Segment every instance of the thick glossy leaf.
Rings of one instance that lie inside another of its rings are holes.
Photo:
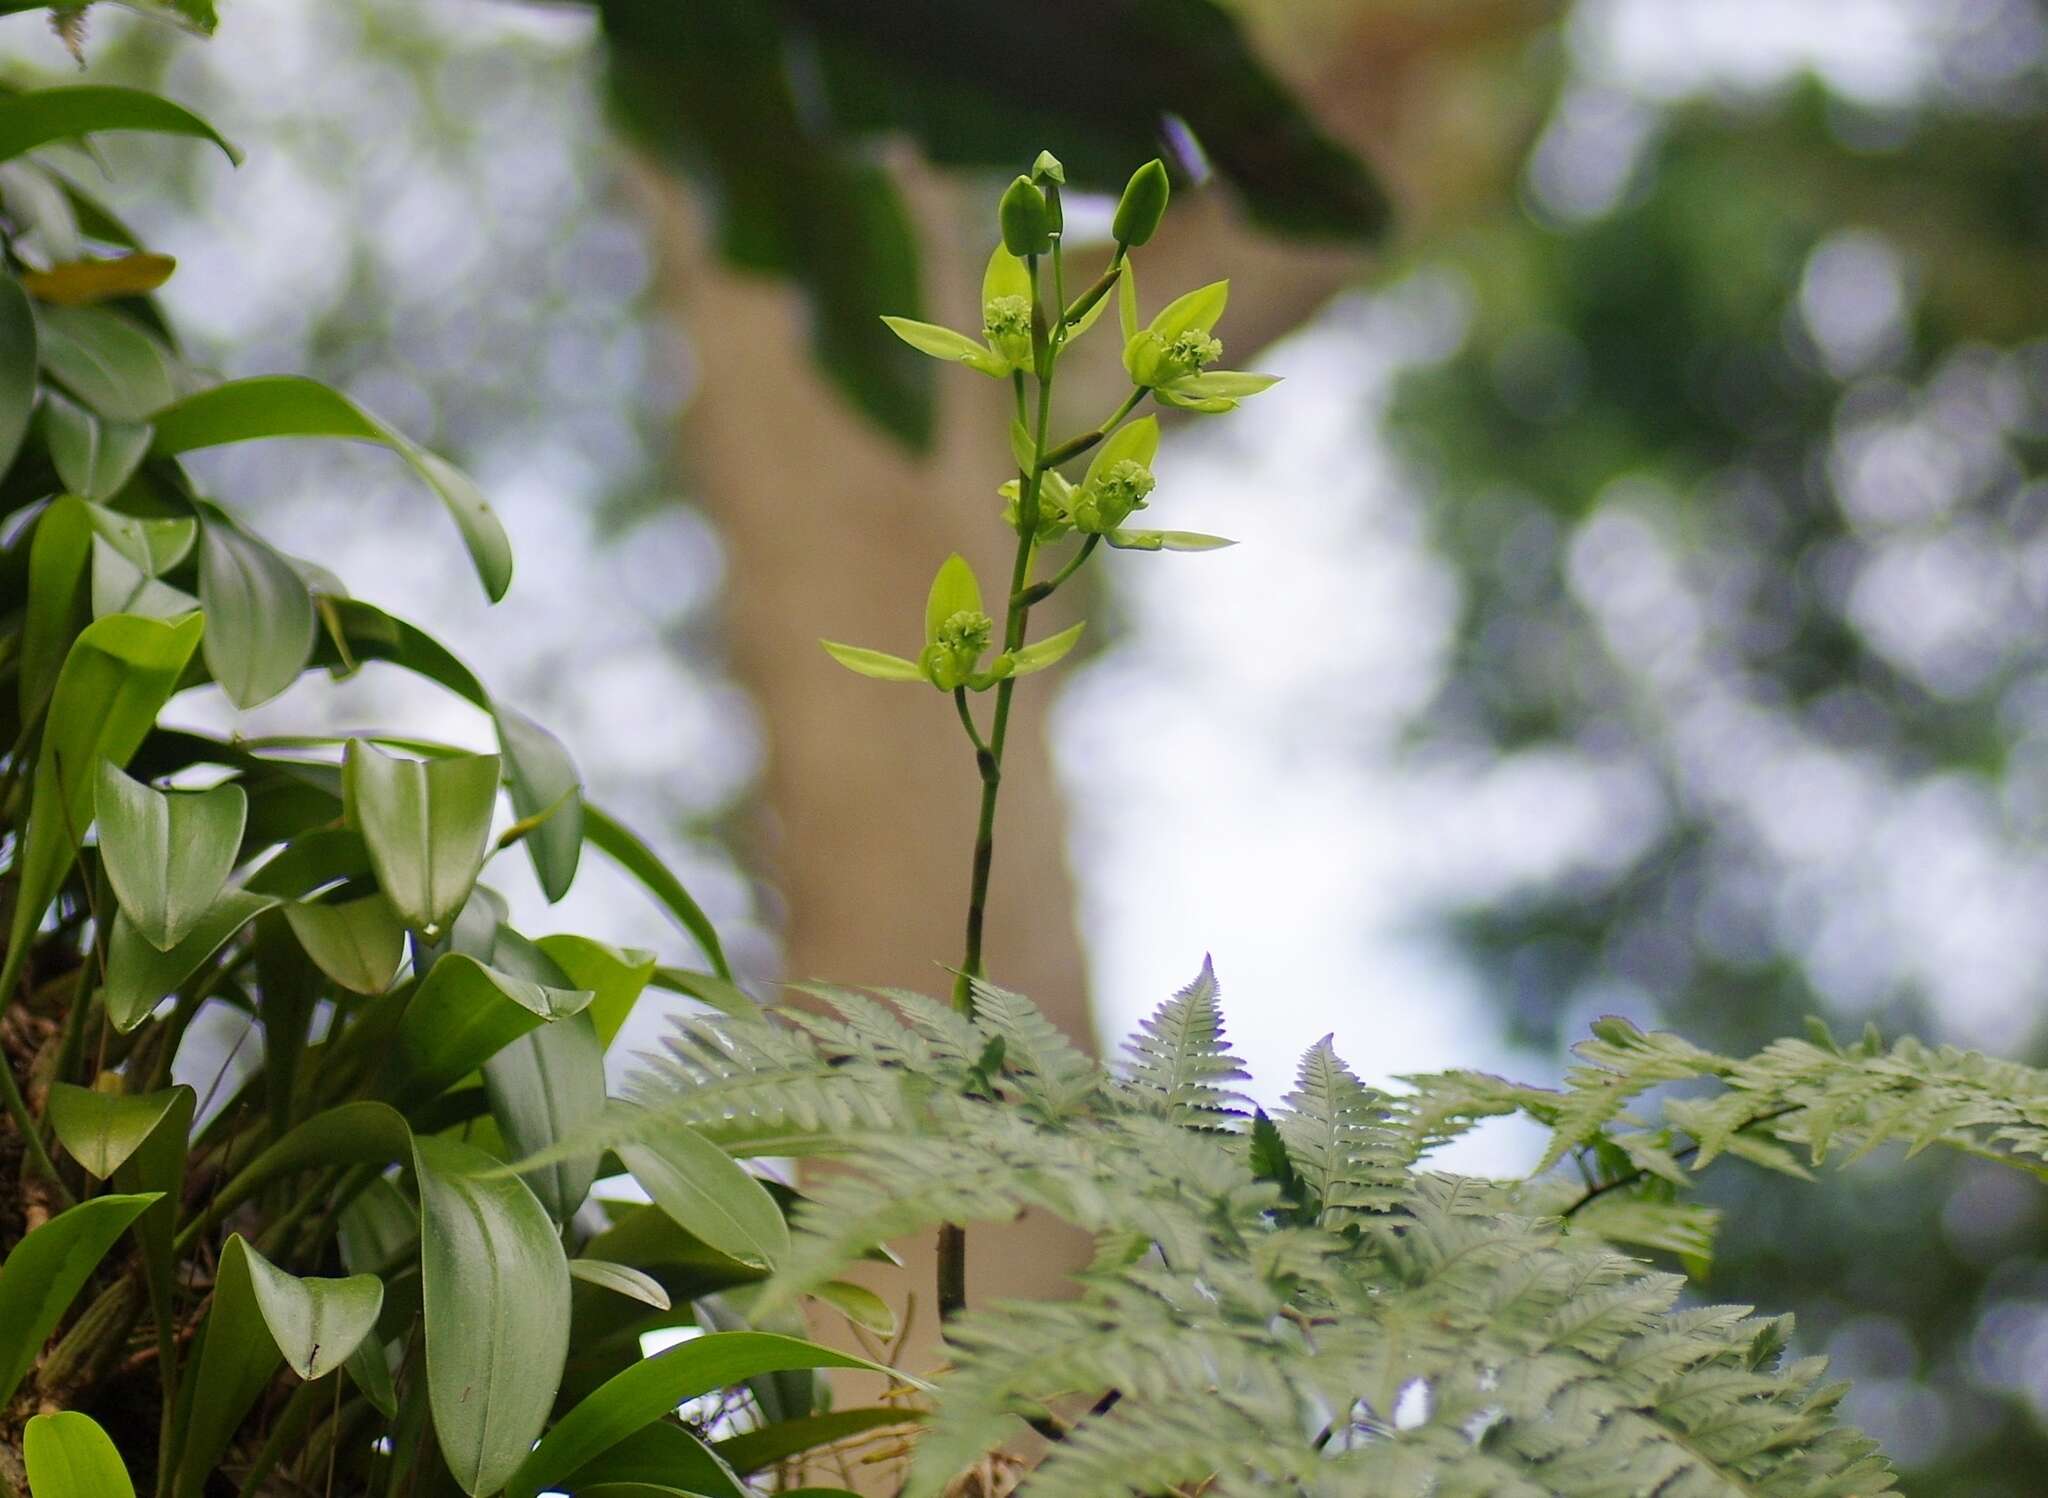
[[[507,785],[518,818],[525,820],[547,815],[523,839],[540,885],[550,902],[561,900],[575,877],[584,836],[580,775],[565,746],[554,735],[530,718],[500,703],[495,714]]]
[[[913,1417],[903,1409],[884,1407],[864,1407],[833,1411],[775,1423],[719,1442],[713,1448],[738,1473],[744,1477],[811,1450],[877,1429],[910,1424]]]
[[[93,1419],[82,1413],[68,1411],[31,1417],[24,1431],[22,1453],[32,1498],[134,1498],[133,1484],[114,1442]]]
[[[0,160],[10,159],[48,143],[109,131],[140,131],[188,136],[213,142],[234,162],[241,160],[239,151],[216,132],[206,121],[171,101],[139,89],[96,85],[82,85],[32,91],[0,98]]]
[[[577,988],[590,990],[594,996],[587,1010],[601,1048],[609,1046],[625,1022],[656,969],[655,955],[639,949],[616,949],[586,937],[565,934],[541,937],[535,944]]]
[[[111,509],[100,503],[87,505],[88,518],[99,537],[152,577],[170,571],[189,553],[198,533],[198,524],[192,518],[131,516]]]
[[[160,792],[130,777],[106,760],[98,768],[96,815],[102,859],[122,911],[151,946],[167,952],[191,932],[218,900],[235,863],[246,823],[247,799],[242,787],[229,782],[202,792]]]
[[[352,992],[378,995],[388,988],[404,955],[404,925],[381,892],[346,902],[292,902],[282,910],[305,954],[333,981]]]
[[[886,1300],[866,1287],[846,1280],[831,1280],[815,1286],[809,1293],[837,1309],[856,1325],[883,1338],[893,1337],[898,1319]]]
[[[457,1482],[471,1495],[494,1493],[528,1457],[547,1422],[568,1350],[570,1293],[567,1263],[555,1225],[522,1182],[495,1172],[496,1162],[475,1149],[444,1139],[422,1138],[414,1146],[420,1196],[425,1356],[430,1405],[440,1449]]]
[[[221,1253],[211,1301],[195,1352],[181,1386],[183,1438],[173,1492],[174,1498],[202,1498],[214,1469],[246,1415],[282,1361],[278,1345],[267,1324],[253,1284],[253,1254],[239,1234],[230,1236]]]
[[[196,521],[173,517],[143,518],[120,514],[96,503],[86,506],[95,532],[92,553],[92,612],[95,617],[124,612],[168,620],[199,609],[198,598],[162,580],[188,553],[197,533]]]
[[[0,273],[0,472],[12,465],[28,429],[34,405],[39,365],[37,335],[33,311],[22,286],[11,277]]]
[[[685,932],[695,939],[719,977],[730,980],[732,972],[711,921],[672,872],[635,834],[595,806],[585,807],[586,836],[590,842],[621,865],[667,908]]]
[[[850,670],[873,679],[914,682],[924,679],[916,664],[909,660],[883,651],[821,639],[822,646],[831,657]]]
[[[277,899],[231,888],[225,891],[184,937],[168,951],[160,951],[146,939],[124,911],[117,913],[110,932],[104,993],[108,1017],[123,1034],[141,1025],[164,998],[176,990],[231,938],[258,915],[278,904]]]
[[[436,960],[412,997],[401,1020],[388,1075],[388,1094],[412,1106],[432,1098],[478,1068],[512,1041],[544,1023],[579,1013],[592,999],[589,991],[555,987],[488,966],[458,951]]]
[[[374,1329],[384,1298],[384,1284],[373,1274],[358,1274],[343,1278],[303,1278],[284,1273],[251,1247],[242,1246],[257,1307],[286,1364],[303,1380],[314,1381],[337,1369]]]
[[[662,1423],[648,1425],[608,1448],[561,1481],[569,1491],[580,1496],[622,1482],[653,1485],[688,1484],[682,1491],[711,1498],[750,1498],[736,1474],[712,1449],[679,1424]]]
[[[658,1139],[619,1145],[618,1157],[657,1204],[679,1225],[714,1248],[744,1262],[775,1268],[787,1257],[790,1236],[780,1208],[759,1180],[714,1144],[682,1125],[661,1129]]]
[[[586,1012],[541,1025],[507,1043],[484,1063],[484,1076],[494,1118],[514,1159],[531,1155],[570,1139],[600,1117],[605,1105],[604,1049]],[[539,1167],[522,1177],[552,1218],[563,1223],[581,1206],[597,1176],[602,1152],[593,1150]]]
[[[99,762],[126,765],[169,697],[199,641],[203,621],[196,615],[175,625],[117,614],[88,624],[71,647],[57,681],[36,766],[28,826],[18,864],[18,886],[5,969],[0,975],[0,1008],[12,992],[33,933],[54,895],[91,819]]]
[[[174,1088],[138,1096],[106,1093],[59,1082],[51,1084],[46,1115],[60,1142],[85,1171],[96,1180],[106,1180],[140,1148],[191,1088]]]
[[[532,1498],[686,1400],[712,1390],[778,1371],[827,1368],[857,1368],[887,1373],[876,1364],[796,1338],[752,1331],[708,1334],[680,1344],[615,1376],[559,1420],[506,1483],[506,1498]]]
[[[218,508],[204,507],[199,548],[199,596],[209,621],[202,649],[210,672],[236,706],[247,709],[268,700],[292,685],[311,659],[317,625],[311,593],[293,565],[264,542],[238,529]]]
[[[497,755],[464,755],[426,761],[389,756],[359,738],[348,743],[343,775],[349,822],[363,834],[380,887],[403,921],[430,939],[438,939],[463,906],[486,855],[501,765]]]
[[[25,1236],[13,1247],[0,1271],[0,1406],[10,1400],[56,1325],[113,1243],[138,1215],[158,1199],[153,1195],[102,1195],[68,1209]]]
[[[321,437],[365,441],[381,445],[400,455],[438,496],[455,521],[491,600],[500,599],[509,585],[512,569],[511,547],[499,519],[470,479],[444,460],[423,449],[339,393],[315,381],[294,376],[268,376],[224,382],[154,413],[157,449],[170,455],[240,441],[285,437]]]
[[[177,399],[192,379],[162,338],[125,313],[106,307],[44,307],[39,312],[39,354],[44,370],[75,397],[106,420],[127,424],[147,423],[155,411]]]
[[[671,1309],[671,1299],[658,1280],[638,1269],[610,1261],[587,1258],[577,1258],[569,1260],[569,1271],[575,1278],[664,1311]]]
[[[20,641],[19,700],[23,720],[32,717],[52,691],[72,643],[92,617],[85,585],[87,561],[93,547],[93,528],[86,504],[69,496],[56,498],[37,519],[30,542],[28,600]]]

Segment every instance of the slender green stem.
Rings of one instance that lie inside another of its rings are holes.
[[[1101,535],[1089,534],[1075,554],[1057,573],[1050,578],[1030,585],[1023,594],[1024,607],[1032,607],[1048,598],[1085,563],[1101,541]]]
[[[1141,402],[1149,392],[1148,387],[1136,386],[1113,414],[1097,427],[1085,431],[1059,444],[1046,453],[1041,466],[1045,468],[1055,468],[1091,449],[1109,435]]]

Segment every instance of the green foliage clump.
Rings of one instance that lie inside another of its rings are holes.
[[[1667,1230],[1658,1215],[1685,1154],[1698,1169],[1725,1151],[1790,1165],[1782,1144],[1934,1142],[1976,1150],[1997,1139],[2032,1157],[2041,1134],[2025,1117],[2048,1077],[1976,1056],[1788,1042],[1741,1063],[1608,1021],[1561,1093],[1456,1072],[1393,1095],[1364,1086],[1325,1041],[1308,1050],[1285,1106],[1270,1120],[1233,1091],[1245,1077],[1224,1040],[1215,982],[1208,970],[1143,1024],[1120,1071],[1081,1055],[1020,996],[977,982],[972,1017],[914,994],[807,989],[819,1008],[681,1021],[635,1093],[649,1137],[683,1124],[740,1153],[827,1155],[847,1162],[794,1215],[794,1246],[769,1300],[802,1293],[877,1244],[944,1223],[1005,1222],[1030,1207],[1089,1232],[1099,1247],[1071,1302],[974,1309],[947,1324],[954,1369],[942,1379],[905,1493],[933,1494],[984,1452],[1035,1428],[1048,1444],[1026,1490],[1075,1498],[1108,1492],[1484,1494],[1877,1494],[1894,1481],[1873,1443],[1834,1418],[1845,1385],[1826,1380],[1823,1360],[1790,1356],[1791,1319],[1695,1301],[1685,1281],[1621,1250]],[[1431,1170],[1428,1152],[1474,1118],[1526,1110],[1558,1130],[1551,1154],[1584,1153],[1587,1176],[1500,1183]],[[1620,1123],[1622,1106],[1650,1086],[1718,1077],[1725,1094],[1667,1106],[1685,1121],[1649,1135]],[[1676,1246],[1697,1268],[1705,1240]]]

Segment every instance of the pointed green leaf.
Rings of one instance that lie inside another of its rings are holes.
[[[153,412],[156,450],[171,455],[234,442],[282,437],[321,437],[374,442],[398,454],[442,501],[460,531],[490,599],[502,598],[511,581],[512,559],[509,541],[497,516],[471,480],[445,460],[419,446],[336,391],[313,380],[291,376],[266,376],[225,382]]]
[[[1006,372],[1001,362],[984,343],[946,327],[893,316],[884,316],[882,320],[902,341],[933,358],[964,363],[984,373],[999,376]]]
[[[1280,377],[1258,373],[1230,370],[1213,370],[1189,374],[1163,387],[1168,394],[1191,399],[1224,398],[1234,400],[1258,394],[1280,382]]]
[[[1110,435],[1099,447],[1087,470],[1083,486],[1095,484],[1119,462],[1130,461],[1149,467],[1155,458],[1161,440],[1157,418],[1149,415],[1126,424]]]
[[[659,1420],[684,1401],[709,1391],[779,1371],[826,1368],[854,1368],[887,1373],[876,1364],[799,1339],[764,1332],[717,1332],[684,1342],[654,1357],[635,1363],[593,1392],[552,1426],[506,1484],[506,1498],[533,1498],[635,1432]]]
[[[542,937],[535,944],[560,968],[575,988],[590,990],[595,996],[587,1010],[601,1047],[608,1047],[619,1032],[656,969],[656,955],[639,949],[618,950],[585,937],[565,934]]]
[[[184,1434],[173,1492],[175,1498],[203,1498],[210,1476],[248,1412],[277,1369],[282,1357],[261,1309],[253,1282],[254,1254],[239,1234],[231,1235],[221,1253],[211,1301],[196,1348],[181,1386],[181,1404],[185,1406]]]
[[[533,719],[498,703],[495,716],[508,790],[517,816],[523,820],[547,815],[523,840],[544,894],[552,903],[566,895],[577,870],[584,834],[580,775],[564,744]]]
[[[61,482],[69,492],[91,500],[106,500],[117,494],[138,469],[154,434],[147,424],[106,421],[52,390],[45,395],[41,416],[45,441]]]
[[[492,1113],[514,1158],[535,1154],[574,1137],[603,1114],[606,1098],[604,1051],[587,1011],[541,1026],[511,1040],[484,1063],[484,1076]],[[582,1204],[598,1174],[601,1152],[595,1150],[553,1161],[521,1176],[552,1218],[565,1223]]]
[[[788,1229],[779,1206],[758,1179],[716,1145],[685,1126],[661,1129],[659,1137],[618,1146],[618,1157],[658,1206],[683,1228],[717,1250],[743,1262],[774,1268],[786,1259],[789,1249]]]
[[[844,666],[860,675],[883,680],[921,682],[923,678],[915,663],[903,658],[877,650],[825,640],[821,642],[827,653]]]
[[[362,832],[380,887],[407,926],[437,940],[463,906],[486,855],[501,766],[497,755],[463,755],[425,761],[389,756],[357,738],[347,745],[343,776],[348,820]]]
[[[384,1285],[375,1275],[364,1273],[342,1278],[303,1278],[280,1271],[252,1247],[242,1245],[257,1308],[287,1365],[303,1380],[313,1383],[340,1366],[374,1329],[384,1298]]]
[[[1225,548],[1238,544],[1229,538],[1186,531],[1154,531],[1118,529],[1104,533],[1104,539],[1114,548],[1138,551],[1162,551],[1198,552]]]
[[[37,333],[33,310],[20,284],[11,276],[0,274],[0,472],[12,465],[28,429],[35,402],[39,366]]]
[[[512,1041],[541,1024],[577,1013],[591,1001],[591,992],[552,986],[494,968],[458,952],[436,960],[412,997],[400,1022],[389,1069],[389,1095],[403,1100],[409,1106],[429,1100],[468,1075]]]
[[[672,913],[682,929],[696,940],[718,976],[730,980],[732,972],[712,922],[670,869],[630,830],[595,806],[588,806],[585,811],[586,839],[629,872]]]
[[[380,893],[346,902],[291,902],[282,911],[303,951],[326,976],[350,992],[379,995],[387,990],[404,956],[404,926],[386,898]]]
[[[199,546],[199,594],[208,622],[202,650],[210,672],[236,706],[247,709],[273,698],[294,683],[311,658],[317,625],[311,594],[294,566],[268,545],[240,530],[218,509],[207,506]]]
[[[16,1243],[0,1270],[0,1406],[10,1400],[55,1327],[115,1240],[158,1197],[152,1195],[105,1195],[92,1198],[53,1217]]]
[[[471,1495],[494,1493],[528,1459],[548,1420],[568,1350],[570,1289],[567,1261],[555,1226],[523,1182],[496,1172],[496,1161],[474,1149],[447,1139],[423,1138],[415,1143],[415,1167],[420,1191],[422,1286],[429,1399],[440,1449],[456,1481]]]
[[[1051,666],[1064,657],[1077,643],[1085,628],[1085,621],[1012,653],[1013,673],[1018,676],[1027,675]]]
[[[630,1266],[597,1259],[577,1258],[569,1261],[569,1272],[576,1278],[661,1310],[671,1309],[669,1293],[651,1276]]]
[[[133,779],[104,759],[98,769],[96,816],[102,860],[123,912],[152,946],[166,952],[191,932],[216,902],[236,861],[246,823],[247,797],[241,786],[229,782],[202,792],[161,792]]]
[[[172,1089],[136,1096],[101,1092],[61,1082],[51,1084],[46,1114],[56,1136],[81,1167],[96,1180],[105,1180],[143,1144],[189,1089]]]
[[[4,1007],[22,970],[31,936],[57,890],[90,822],[100,760],[125,765],[153,724],[158,711],[172,694],[198,643],[203,624],[197,614],[174,625],[117,614],[88,624],[69,649],[54,691],[35,770],[27,830],[17,862],[18,882],[5,971],[0,973],[0,1007]]]
[[[1209,334],[1223,313],[1228,299],[1229,281],[1221,280],[1196,289],[1170,302],[1151,322],[1149,330],[1164,343],[1170,344],[1183,333],[1193,331]]]
[[[987,263],[982,284],[982,302],[984,306],[1001,297],[1015,296],[1030,301],[1034,293],[1029,268],[1023,260],[1012,254],[998,241]]]
[[[187,136],[213,142],[234,162],[240,162],[241,154],[203,119],[171,101],[139,89],[98,85],[82,85],[30,91],[0,98],[0,160],[11,159],[45,144],[110,131],[140,131]]]
[[[68,1411],[31,1417],[24,1430],[22,1454],[32,1498],[135,1498],[131,1478],[112,1440],[96,1422],[83,1413]]]
[[[116,914],[110,933],[104,994],[108,1015],[118,1031],[125,1033],[141,1025],[160,1004],[257,915],[279,903],[276,898],[232,889],[225,890],[176,945],[167,950],[156,949],[122,910]]]
[[[941,626],[957,612],[982,613],[982,595],[972,568],[960,554],[954,552],[938,569],[928,594],[925,615],[925,640],[927,644],[936,643]]]

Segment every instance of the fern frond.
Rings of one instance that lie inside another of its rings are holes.
[[[976,979],[972,985],[975,1027],[987,1037],[1003,1039],[1003,1070],[1026,1101],[1048,1119],[1056,1119],[1078,1111],[1095,1097],[1108,1079],[1100,1063],[1078,1050],[1027,998]]]
[[[1207,968],[1131,1040],[1132,1073],[1114,1081],[1019,996],[980,985],[972,1021],[931,1000],[815,989],[821,1013],[683,1020],[636,1089],[640,1129],[678,1120],[743,1149],[781,1140],[846,1156],[796,1208],[791,1255],[759,1304],[768,1312],[881,1243],[946,1222],[1001,1221],[1035,1208],[1092,1233],[1098,1249],[1070,1301],[981,1308],[946,1323],[952,1363],[915,1453],[907,1496],[926,1498],[1071,1395],[1087,1410],[1024,1482],[1025,1498],[1077,1498],[1178,1487],[1224,1498],[1273,1494],[1499,1498],[1871,1498],[1893,1491],[1891,1472],[1867,1439],[1837,1424],[1821,1364],[1783,1359],[1789,1326],[1736,1307],[1680,1307],[1681,1276],[1654,1272],[1613,1245],[1648,1246],[1693,1263],[1710,1247],[1713,1213],[1677,1199],[1689,1154],[1924,1137],[2030,1160],[2048,1159],[2048,1095],[2040,1075],[1953,1053],[1786,1044],[1739,1063],[1609,1022],[1559,1093],[1469,1075],[1420,1079],[1398,1100],[1364,1086],[1325,1040],[1307,1054],[1285,1108],[1272,1122],[1223,1112],[1236,1072]],[[1552,1174],[1525,1184],[1417,1170],[1420,1153],[1473,1118],[1529,1111],[1606,1175],[1590,1192]],[[1665,1126],[1631,1123],[1623,1110],[1652,1089],[1691,1077],[1719,1095],[1667,1100]]]
[[[1124,1047],[1132,1058],[1131,1070],[1122,1085],[1134,1100],[1162,1111],[1174,1121],[1192,1126],[1215,1126],[1242,1114],[1242,1096],[1227,1085],[1250,1077],[1226,1043],[1218,986],[1210,960],[1205,957],[1201,973],[1145,1020]]]
[[[1401,1205],[1405,1192],[1408,1155],[1404,1139],[1392,1125],[1393,1105],[1385,1095],[1365,1087],[1335,1054],[1331,1037],[1327,1036],[1304,1054],[1295,1087],[1277,1124],[1296,1167],[1319,1202],[1324,1226],[1338,1226],[1364,1212],[1385,1211]]]

